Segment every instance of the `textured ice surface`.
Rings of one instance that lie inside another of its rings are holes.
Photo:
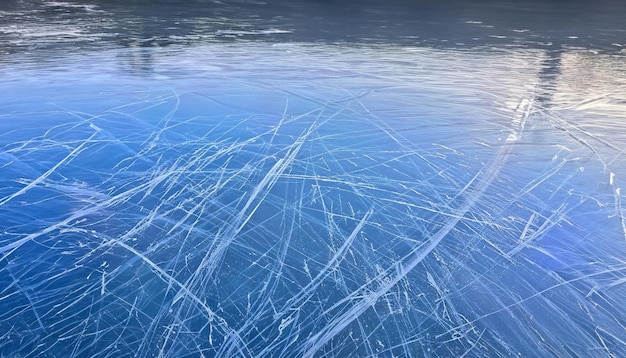
[[[0,356],[14,357],[420,357],[549,356],[626,357],[626,213],[623,206],[626,178],[626,72],[622,18],[609,2],[581,10],[581,1],[562,9],[550,3],[533,6],[524,3],[384,8],[369,0],[365,6],[341,2],[185,2],[6,1],[0,11]]]
[[[3,70],[0,124],[0,353],[7,356],[491,356],[619,356],[625,354],[626,243],[624,217],[625,140],[623,71],[602,77],[602,68],[616,68],[624,59],[575,51],[562,54],[558,85],[545,75],[547,56],[543,51],[461,51],[406,48],[247,44],[200,47],[106,51],[37,65],[12,65]],[[595,76],[593,89],[578,74],[582,70]],[[140,55],[149,71],[135,63]]]

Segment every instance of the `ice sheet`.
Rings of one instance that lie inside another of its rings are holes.
[[[626,146],[624,72],[616,64],[624,59],[579,50],[559,54],[558,76],[554,76],[554,57],[542,50],[436,50],[428,48],[252,43],[235,45],[109,50],[38,65],[16,63],[3,69],[0,87],[4,93],[0,114],[0,355],[39,356],[510,356],[620,356],[625,354],[626,234],[623,204]],[[581,70],[599,79],[607,68],[615,68],[592,88],[579,81]]]

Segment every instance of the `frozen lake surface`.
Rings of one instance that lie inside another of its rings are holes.
[[[418,357],[549,356],[626,357],[626,110],[626,27],[622,22],[624,5],[572,3],[565,7],[534,4],[387,5],[322,2],[160,3],[7,1],[0,12],[0,356],[33,357]]]

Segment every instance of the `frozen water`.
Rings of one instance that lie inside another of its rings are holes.
[[[431,46],[400,44],[254,41],[186,43],[187,39],[167,46],[113,46],[61,54],[49,48],[25,50],[21,41],[9,46],[0,71],[0,334],[0,356],[124,357],[129,356],[206,357],[373,356],[626,356],[626,213],[623,207],[626,172],[626,66],[620,49],[525,46]],[[288,36],[298,30],[277,27],[225,30],[218,35]],[[93,4],[46,2],[43,7],[95,14],[105,11]],[[27,44],[50,43],[28,31]],[[480,26],[483,22],[474,17],[462,26]]]
[[[470,52],[293,45],[249,45],[155,51],[152,75],[126,73],[120,65],[134,57],[130,50],[98,54],[99,67],[80,65],[96,61],[88,57],[67,58],[63,68],[15,68],[3,75],[12,92],[2,107],[2,242],[2,352],[24,355],[102,356],[146,355],[354,355],[571,354],[619,354],[624,352],[625,238],[621,188],[624,176],[624,126],[618,122],[623,106],[613,92],[580,93],[566,78],[581,63],[611,63],[612,57],[579,53],[565,54],[561,90],[554,93],[550,105],[539,102],[542,53]]]

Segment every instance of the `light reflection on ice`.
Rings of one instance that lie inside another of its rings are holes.
[[[61,72],[54,65],[13,65],[3,71],[0,87],[12,89],[0,108],[0,353],[27,356],[355,356],[622,355],[626,352],[624,301],[626,294],[626,248],[623,201],[625,129],[622,123],[606,119],[623,119],[624,72],[581,97],[574,78],[582,67],[615,60],[607,56],[565,52],[558,61],[539,51],[467,51],[364,47],[248,44],[168,49],[119,50],[64,59]]]

